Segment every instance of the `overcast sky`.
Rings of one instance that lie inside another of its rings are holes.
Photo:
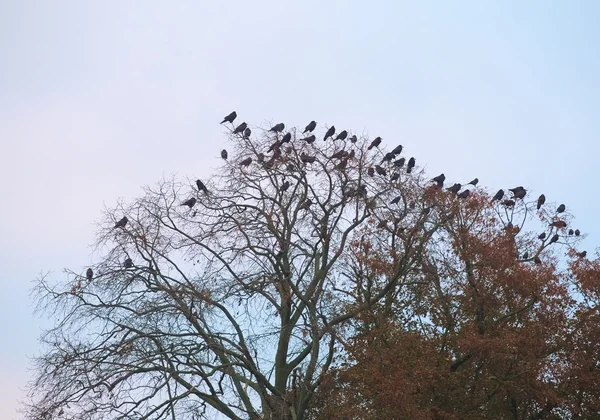
[[[222,117],[235,109],[240,120],[257,126],[282,121],[289,126],[303,126],[315,118],[322,133],[325,124],[383,137],[388,145],[402,144],[432,176],[444,171],[449,181],[465,182],[477,176],[490,191],[522,184],[534,194],[545,193],[549,201],[564,202],[576,216],[576,226],[589,234],[584,244],[590,251],[600,245],[600,229],[596,217],[600,209],[596,177],[600,152],[600,1],[459,1],[455,2],[351,1],[167,1],[0,0],[0,287],[0,317],[3,329],[0,350],[0,419],[21,418],[14,412],[28,377],[28,358],[39,351],[37,338],[45,321],[34,317],[29,291],[32,279],[49,270],[55,280],[64,279],[61,268],[83,269],[96,258],[90,247],[102,208],[140,195],[142,186],[177,172],[181,177],[208,177],[216,166],[223,141]]]

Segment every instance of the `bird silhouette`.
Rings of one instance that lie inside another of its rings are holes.
[[[390,203],[390,204],[394,205],[392,204],[398,204],[400,201],[402,197],[400,196],[395,197]]]
[[[529,255],[528,252],[525,252],[522,257],[523,261],[524,260],[528,259]]]
[[[534,259],[535,264],[539,264],[537,265],[541,264],[541,260],[537,255]]]
[[[131,258],[126,258],[124,262],[124,266],[125,268],[129,268],[133,267],[133,263]]]
[[[335,167],[335,169],[340,170],[342,171],[346,169],[348,161],[348,158],[344,158],[346,159],[342,159]]]
[[[455,183],[450,187],[447,188],[447,191],[449,191],[455,194],[459,193],[458,192],[462,187],[463,186],[459,183]]]
[[[346,130],[343,130],[343,131],[339,133],[335,139],[336,140],[345,140],[348,134]]]
[[[325,140],[325,142],[328,138],[333,136],[335,132],[335,126],[332,125],[327,131],[325,135],[323,140]]]
[[[502,201],[501,204],[507,207],[513,207],[515,205],[515,201],[511,199],[506,199]]]
[[[393,162],[395,167],[402,168],[403,167],[405,162],[405,158],[404,157],[399,159]]]
[[[414,167],[416,163],[415,158],[413,157],[411,157],[408,162],[407,167],[407,173],[411,173],[411,172]]]
[[[90,268],[88,268],[86,272],[86,277],[88,281],[91,281],[93,278],[93,274],[94,276],[93,270]]]
[[[546,200],[546,198],[544,194],[541,194],[538,199],[537,202],[537,210],[541,210],[540,209],[544,204]]]
[[[538,239],[543,240],[546,238],[546,233],[544,232],[538,236]]]
[[[128,222],[128,218],[125,216],[122,218],[115,224],[114,228],[121,228],[125,226]]]
[[[367,171],[368,175],[372,177],[374,176],[375,172],[374,168],[373,167],[369,167]]]
[[[401,153],[403,149],[403,146],[401,145],[397,145],[391,152],[392,154],[397,155]]]
[[[371,143],[368,148],[368,150],[370,150],[374,147],[378,147],[381,143],[382,141],[381,137],[376,137]]]
[[[317,125],[315,121],[311,121],[305,128],[305,131],[304,129],[303,134],[307,132],[314,132],[312,131],[316,128],[316,124]]]
[[[280,192],[284,192],[287,191],[290,186],[290,185],[289,181],[285,180],[281,186],[280,188]]]
[[[306,199],[299,207],[299,209],[304,210],[308,210],[313,203],[311,199],[309,198],[310,199]]]
[[[269,153],[274,150],[279,149],[280,145],[281,147],[281,142],[278,140],[277,140],[272,144],[271,145],[267,151],[267,153]]]
[[[551,238],[549,243],[554,243],[558,241],[559,240],[559,236],[560,235],[556,234]]]
[[[444,173],[441,174],[433,178],[432,181],[440,185],[444,185],[443,184],[446,178],[444,174]]]
[[[387,152],[381,162],[382,163],[387,161],[390,162],[395,158],[395,155],[391,152],[388,153]]]
[[[509,189],[513,194],[513,198],[519,199],[523,199],[524,198],[526,194],[526,190],[521,186]]]
[[[302,140],[307,142],[308,144],[312,144],[316,139],[315,135],[311,135],[309,136],[302,139]]]
[[[399,179],[400,175],[400,173],[398,172],[396,172],[392,174],[390,178],[390,181],[395,181]]]
[[[468,198],[470,194],[470,190],[465,190],[456,196],[459,198],[464,199]]]
[[[205,185],[201,180],[197,179],[196,182],[197,187],[200,192],[205,192],[203,193],[208,194],[208,191]]]
[[[580,236],[580,230],[578,229],[576,229],[574,233],[575,233],[575,236]]]
[[[183,206],[188,206],[190,209],[193,208],[197,201],[198,200],[194,197],[193,197],[180,204]]]
[[[560,204],[556,211],[557,213],[561,213],[565,211],[566,210],[566,206],[564,204]]]
[[[352,143],[356,143],[357,141],[357,137],[356,135],[352,135],[350,139],[350,140]]]
[[[250,128],[246,128],[244,131],[243,136],[246,140],[247,139],[251,136],[251,130]]]
[[[348,154],[348,152],[342,149],[336,152],[332,155],[330,159],[341,159],[347,156]]]
[[[283,131],[285,127],[285,124],[283,123],[278,123],[269,129],[269,132],[273,132],[278,133]]]
[[[559,228],[566,228],[567,226],[567,225],[566,221],[562,220],[556,220],[556,221],[551,222],[549,226]],[[577,232],[578,231],[574,232],[577,233]]]
[[[289,132],[285,134],[281,140],[281,144],[286,143],[291,141],[292,134]]]
[[[573,229],[569,229],[568,234],[570,236],[572,236],[574,234],[574,230]]]
[[[224,149],[221,151],[221,155],[222,159],[227,160],[228,156],[228,153],[226,149]]]
[[[585,258],[587,254],[587,251],[584,250],[584,251],[577,253],[575,255],[580,258]]]
[[[248,123],[244,122],[238,126],[233,132],[233,134],[243,133],[247,127],[247,124]]]
[[[303,152],[302,152],[300,156],[301,161],[304,163],[313,163],[316,161],[316,157],[315,156],[311,156]]]
[[[233,122],[237,116],[237,113],[234,111],[225,117],[221,123],[222,124],[226,122],[233,123]]]
[[[378,174],[382,176],[386,176],[387,173],[385,169],[378,165],[375,165],[375,170]]]
[[[476,178],[474,179],[467,184],[469,185],[477,186],[475,185],[477,185],[479,181],[478,178]]]
[[[492,199],[494,201],[499,201],[503,198],[504,194],[504,192],[501,188],[494,196]]]
[[[246,167],[248,166],[252,163],[252,159],[253,158],[249,157],[239,162],[240,166],[244,166]]]

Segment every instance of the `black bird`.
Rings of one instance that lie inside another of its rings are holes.
[[[447,188],[447,191],[449,191],[455,194],[457,194],[462,187],[463,186],[459,183],[455,183],[450,187]]]
[[[346,159],[342,159],[335,167],[335,169],[342,171],[346,169],[349,158],[344,158]]]
[[[248,123],[244,122],[238,126],[233,132],[233,134],[243,133],[247,127],[247,124]]]
[[[355,135],[351,136],[350,140],[352,143],[356,143],[357,141],[357,137],[358,136]]]
[[[274,132],[276,133],[284,131],[285,125],[284,123],[278,123],[269,130],[269,132]]]
[[[534,259],[535,264],[539,264],[537,265],[541,264],[541,260],[537,255]]]
[[[400,201],[402,197],[400,196],[398,196],[394,198],[390,203],[391,204],[398,204]]]
[[[339,133],[335,139],[336,140],[345,140],[348,134],[346,130],[343,130],[343,131]]]
[[[391,153],[395,155],[401,154],[403,147],[402,145],[398,145],[393,149]]]
[[[290,184],[288,180],[284,181],[280,188],[280,192],[285,192],[290,186]]]
[[[292,136],[290,132],[289,132],[285,134],[281,140],[281,144],[288,142],[290,142]]]
[[[128,218],[125,216],[117,222],[114,227],[114,228],[118,228],[123,227],[128,223]]]
[[[550,223],[550,225],[548,226],[552,227],[561,228],[565,228],[567,227],[567,223],[563,220],[557,220]],[[578,230],[576,230],[575,233],[577,235]]]
[[[378,147],[381,143],[382,141],[381,137],[376,137],[371,143],[368,148],[368,150],[370,150],[374,147]]]
[[[367,171],[368,175],[372,177],[374,176],[375,172],[374,168],[373,167],[369,167]]]
[[[227,160],[228,156],[228,153],[226,149],[224,149],[221,151],[221,155],[222,159]]]
[[[327,140],[327,138],[332,137],[335,132],[335,126],[332,125],[327,131],[324,137],[324,140]]]
[[[513,194],[514,196],[513,198],[519,199],[523,199],[524,198],[526,194],[526,190],[521,186],[509,189]]]
[[[202,181],[198,179],[196,182],[197,187],[200,192],[205,192],[203,193],[208,194],[208,191],[205,185]]]
[[[557,213],[561,213],[565,211],[566,210],[566,206],[563,204],[559,205],[559,206],[556,211]]]
[[[309,198],[308,197],[299,207],[299,209],[304,210],[308,210],[313,203],[311,199]]]
[[[467,184],[469,185],[477,186],[475,185],[477,185],[479,181],[478,178],[476,178],[474,179]]]
[[[348,154],[348,152],[342,149],[336,152],[332,155],[330,159],[341,159],[347,156]]]
[[[386,176],[387,174],[386,170],[380,166],[379,165],[375,165],[375,170],[378,174],[382,176]]]
[[[312,144],[316,139],[315,135],[311,135],[309,136],[302,139],[302,140],[307,142],[308,144]]]
[[[180,204],[183,206],[188,206],[190,209],[193,208],[197,201],[198,200],[194,197],[193,197]]]
[[[580,236],[580,230],[578,229],[576,229],[574,233],[575,233],[575,236]]]
[[[240,162],[240,166],[245,166],[245,167],[249,166],[252,162],[252,158],[250,157],[248,157]]]
[[[124,262],[124,266],[125,268],[129,268],[133,267],[133,263],[131,258],[126,258]]]
[[[246,128],[244,131],[243,136],[246,140],[247,139],[251,136],[251,130],[250,128]]]
[[[504,192],[501,188],[494,196],[492,199],[494,201],[499,201],[503,198],[504,194]]]
[[[568,234],[568,235],[572,236],[574,234],[574,230],[573,229],[569,229]]]
[[[280,145],[281,147],[281,142],[278,140],[271,145],[267,151],[267,153],[269,153],[274,150],[279,149]]]
[[[525,260],[529,258],[528,252],[525,252],[522,257],[523,260]]]
[[[560,235],[556,234],[551,238],[550,243],[554,243],[558,241],[559,240],[559,236]]]
[[[405,158],[404,157],[399,159],[393,162],[395,167],[402,168],[403,167],[405,162]]]
[[[234,111],[225,117],[221,123],[222,124],[225,122],[233,123],[233,122],[237,116],[237,113]]]
[[[585,258],[587,254],[587,251],[584,250],[584,251],[577,253],[575,255],[580,258]]]
[[[314,132],[312,131],[316,128],[316,124],[317,125],[315,121],[311,121],[305,128],[305,131],[304,129],[303,134],[307,132]]]
[[[94,276],[93,270],[90,268],[88,268],[86,272],[86,277],[88,281],[91,281],[93,278],[93,274]]]
[[[546,238],[546,232],[544,232],[538,236],[538,239],[543,240]]]
[[[311,156],[303,152],[302,152],[300,156],[301,161],[304,163],[313,163],[316,161],[316,157],[315,156]]]
[[[407,173],[411,173],[411,172],[414,167],[416,162],[414,157],[411,157],[408,162],[407,167]]]
[[[400,175],[400,173],[396,172],[392,174],[390,178],[390,181],[395,181],[399,179]]]
[[[444,173],[441,174],[433,178],[432,181],[436,183],[441,186],[444,182],[446,177],[445,177]]]
[[[470,194],[470,190],[465,190],[456,196],[459,198],[464,199],[466,199]]]
[[[541,194],[538,199],[537,202],[537,210],[540,210],[541,206],[542,207],[546,200],[546,198],[544,194]]]
[[[511,199],[504,199],[501,204],[507,207],[513,207],[515,205],[515,201]]]
[[[382,163],[387,161],[390,162],[395,158],[395,154],[391,152],[388,153],[387,152],[381,162]]]

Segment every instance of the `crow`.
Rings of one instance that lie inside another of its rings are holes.
[[[503,198],[504,194],[504,192],[501,188],[494,196],[492,199],[492,201],[499,201]]]
[[[250,128],[246,128],[244,131],[243,135],[244,139],[249,139],[249,138],[251,135],[251,130]]]
[[[546,233],[544,232],[538,236],[538,239],[543,240],[546,238]]]
[[[559,206],[556,211],[557,213],[561,213],[565,211],[566,210],[566,206],[563,204],[559,205]]]
[[[246,167],[248,166],[252,163],[252,159],[253,158],[249,157],[239,162],[240,166],[244,166]]]
[[[124,262],[124,266],[125,268],[129,268],[133,267],[133,263],[131,258],[126,258]]]
[[[281,140],[281,144],[286,143],[291,141],[292,134],[289,132],[285,134]]]
[[[197,201],[198,200],[194,197],[193,197],[180,204],[183,206],[188,206],[190,209],[193,208]]]
[[[346,130],[343,130],[343,131],[339,133],[335,139],[336,140],[345,140],[348,134]]]
[[[304,129],[303,134],[307,132],[313,132],[313,131],[316,127],[316,123],[315,121],[311,121],[305,128],[305,131]]]
[[[475,185],[477,185],[479,181],[478,178],[476,178],[474,179],[467,184],[469,185],[477,186]]]
[[[356,143],[357,141],[357,137],[358,136],[355,135],[351,136],[350,140],[352,143]]]
[[[300,156],[301,161],[304,163],[313,163],[316,161],[316,157],[315,156],[311,156],[303,152],[302,152]]]
[[[392,154],[397,155],[401,153],[403,148],[403,146],[401,145],[397,145],[391,152]]]
[[[341,159],[347,156],[348,154],[348,152],[342,149],[332,155],[330,159]]]
[[[289,163],[286,168],[287,168],[288,171],[293,172],[295,169],[295,165],[294,167],[293,163]]]
[[[281,142],[278,140],[271,145],[267,151],[267,153],[269,153],[274,150],[279,149],[280,145],[281,147]]]
[[[411,172],[415,165],[416,164],[415,159],[414,157],[411,157],[408,162],[407,167],[407,173],[411,173]]]
[[[342,171],[346,169],[348,161],[348,158],[346,158],[342,160],[335,166],[335,169]]]
[[[375,169],[378,174],[382,176],[386,176],[387,174],[386,170],[380,166],[379,165],[375,165]]]
[[[128,223],[128,218],[125,216],[117,222],[114,227],[114,228],[118,228],[123,227]]]
[[[400,173],[396,172],[392,174],[390,178],[390,181],[395,181],[399,179],[400,175]]]
[[[280,192],[285,192],[290,186],[290,184],[288,180],[284,181],[280,188]]]
[[[585,258],[587,254],[587,251],[584,250],[584,251],[577,253],[575,255],[580,258]]]
[[[465,190],[456,196],[459,198],[463,198],[464,199],[470,196],[470,190]]]
[[[509,189],[513,194],[513,198],[519,199],[523,199],[524,198],[526,194],[526,190],[521,186]]]
[[[402,197],[400,196],[398,196],[394,198],[390,203],[391,204],[398,204],[400,201]]]
[[[523,261],[524,260],[528,259],[529,255],[528,256],[528,252],[525,252],[522,257]]]
[[[311,199],[306,199],[299,207],[299,209],[304,210],[308,210],[313,203]]]
[[[435,177],[430,181],[432,181],[440,185],[443,185],[444,182],[446,177],[445,176],[443,173]]]
[[[368,150],[370,150],[374,147],[378,147],[381,143],[382,141],[381,137],[376,137],[371,143],[368,148]]]
[[[575,236],[580,236],[580,230],[578,229],[576,229],[574,233],[575,233]]]
[[[535,264],[539,264],[537,265],[541,264],[541,260],[537,255],[534,259]]]
[[[387,220],[382,220],[382,222],[381,220],[377,226],[378,229],[382,229],[387,227]]]
[[[563,220],[557,220],[553,222],[548,226],[559,228],[565,228],[567,227],[567,223]],[[577,234],[577,231],[574,232]]]
[[[388,153],[387,152],[381,162],[382,163],[387,161],[390,162],[395,158],[395,154],[391,152]]]
[[[537,210],[541,210],[540,209],[544,204],[546,200],[546,198],[544,194],[541,194],[538,199],[537,202]]]
[[[269,132],[273,132],[278,133],[283,131],[285,127],[285,124],[283,123],[279,123],[274,126],[270,128]]]
[[[233,123],[233,122],[237,116],[237,113],[234,111],[225,117],[221,123],[222,124],[225,122]]]
[[[93,270],[90,268],[88,268],[86,272],[86,277],[88,281],[91,281],[93,278],[93,274],[94,276]]]
[[[405,158],[404,157],[399,159],[393,162],[395,167],[402,168],[403,167],[405,162]]]
[[[507,207],[513,207],[515,205],[515,201],[511,199],[506,199],[502,201],[501,204]]]
[[[323,140],[325,140],[326,142],[327,138],[328,138],[333,136],[335,132],[335,126],[332,125],[327,131],[325,135]]]
[[[572,236],[574,234],[574,230],[573,229],[569,229],[568,234],[568,235]]]
[[[367,171],[368,175],[372,177],[374,176],[375,172],[374,168],[373,167],[369,167]]]
[[[455,194],[457,194],[462,187],[463,186],[459,183],[455,183],[450,187],[447,188],[447,191],[449,191]]]
[[[559,240],[559,236],[558,234],[554,234],[549,243],[554,243],[558,241]]]
[[[243,133],[247,127],[247,124],[248,123],[244,122],[238,126],[233,132],[233,134]]]
[[[228,153],[226,149],[224,149],[221,151],[221,155],[222,159],[227,160],[228,156]]]
[[[302,139],[302,140],[307,142],[308,144],[312,144],[316,139],[315,135],[311,135],[309,136]]]
[[[200,192],[205,192],[203,193],[208,194],[208,191],[205,185],[201,180],[197,179],[196,182],[197,187]]]

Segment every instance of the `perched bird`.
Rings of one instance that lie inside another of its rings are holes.
[[[515,205],[515,201],[511,199],[506,199],[502,201],[501,204],[507,207],[513,207]]]
[[[478,178],[476,178],[474,179],[467,184],[469,185],[477,186],[475,185],[477,185],[479,181]]]
[[[356,143],[357,141],[357,137],[358,136],[355,135],[351,136],[350,140],[352,143]]]
[[[312,131],[316,128],[316,124],[317,125],[315,121],[311,121],[305,128],[305,131],[304,129],[303,134],[307,132],[314,132]]]
[[[546,198],[544,194],[541,194],[538,199],[537,202],[537,210],[540,210],[541,206],[542,207],[546,200]]]
[[[544,232],[538,236],[538,239],[543,240],[546,238],[546,232]]]
[[[315,156],[311,156],[303,152],[302,152],[300,156],[301,161],[304,163],[313,163],[316,161],[316,157]]]
[[[382,229],[387,227],[387,220],[382,220],[382,222],[381,220],[377,226],[378,229]]]
[[[494,201],[499,201],[503,198],[504,194],[504,192],[501,188],[494,196],[492,199]]]
[[[567,225],[566,221],[561,220],[557,220],[553,222],[548,226],[559,228],[566,228],[567,226]],[[577,235],[577,230],[575,232]]]
[[[466,199],[470,194],[470,190],[465,190],[456,196],[459,198],[464,199]]]
[[[233,122],[237,116],[237,113],[234,111],[225,117],[221,123],[222,124],[226,122],[233,123]]]
[[[247,124],[248,123],[244,122],[238,126],[233,132],[233,134],[243,133],[247,127]]]
[[[309,136],[302,139],[302,140],[307,142],[308,144],[312,144],[316,139],[315,135],[311,135]]]
[[[91,281],[93,278],[93,274],[94,276],[93,270],[90,268],[88,268],[86,272],[86,277],[88,281]]]
[[[342,171],[346,169],[349,158],[344,158],[346,159],[342,159],[335,167],[335,169]]]
[[[294,167],[293,163],[289,163],[286,168],[287,168],[288,171],[293,172],[295,169],[295,165]]]
[[[327,131],[324,137],[325,142],[327,139],[328,138],[333,136],[335,132],[335,126],[332,125]]]
[[[387,152],[381,162],[382,163],[387,161],[390,162],[395,158],[395,154],[391,152],[388,153]]]
[[[310,199],[306,199],[299,207],[299,209],[304,210],[308,210],[313,203],[311,199],[309,198]]]
[[[197,201],[198,200],[194,197],[193,197],[180,204],[183,206],[188,206],[190,209],[193,208]]]
[[[285,180],[281,186],[280,188],[280,192],[284,192],[288,190],[286,189],[289,189],[290,185],[289,181]]]
[[[224,149],[221,151],[221,155],[222,159],[227,160],[228,156],[228,153],[226,149]]]
[[[415,159],[414,157],[411,157],[408,162],[407,167],[407,173],[411,173],[411,172],[415,165],[416,164]]]
[[[569,229],[568,234],[568,235],[572,236],[574,234],[574,230],[573,229]]]
[[[250,128],[246,128],[244,131],[243,135],[244,139],[248,139],[251,135],[251,130]]]
[[[557,213],[561,213],[565,211],[566,210],[566,206],[564,204],[560,204],[556,211]]]
[[[554,243],[558,241],[559,240],[559,236],[560,235],[556,234],[550,239],[550,243]]]
[[[240,166],[249,166],[252,162],[252,158],[250,157],[248,157],[240,162]]]
[[[537,265],[541,264],[541,260],[537,255],[534,259],[535,264],[539,264]]]
[[[403,149],[403,146],[401,145],[397,145],[391,152],[392,154],[397,155],[401,153]]]
[[[445,177],[444,173],[441,174],[435,177],[430,181],[432,181],[440,185],[443,185],[444,182],[446,177]]]
[[[374,168],[373,167],[369,167],[367,171],[368,175],[372,177],[374,176],[375,172]]]
[[[402,168],[403,167],[405,162],[405,158],[404,157],[399,159],[393,162],[395,167]]]
[[[124,266],[125,268],[129,268],[133,267],[133,263],[131,258],[126,258],[124,262]]]
[[[400,173],[396,172],[392,174],[390,178],[390,181],[395,181],[399,179],[400,175]]]
[[[345,140],[348,134],[346,130],[344,130],[338,134],[335,139],[336,140]]]
[[[332,155],[330,159],[341,159],[347,156],[348,154],[348,152],[342,149],[336,152]]]
[[[523,254],[522,259],[525,260],[529,258],[529,255],[527,251]]]
[[[459,183],[455,183],[450,187],[447,188],[447,191],[449,191],[455,194],[459,193],[458,192],[462,187],[463,186]]]
[[[286,143],[291,141],[292,134],[289,132],[285,134],[281,140],[281,144]]]
[[[196,182],[197,187],[200,192],[205,192],[203,193],[208,194],[208,191],[205,185],[201,180],[197,179]]]
[[[514,196],[513,198],[519,199],[523,199],[524,198],[526,194],[526,190],[521,186],[509,189],[513,194]]]
[[[370,150],[374,147],[378,147],[381,143],[382,141],[381,137],[376,137],[371,143],[368,148],[368,150]]]
[[[584,250],[584,251],[577,253],[575,255],[580,258],[585,258],[587,254],[587,251]]]
[[[348,159],[354,159],[355,155],[355,151],[356,150],[352,149],[349,154],[348,157]]]
[[[269,132],[273,132],[278,133],[283,131],[285,127],[285,124],[283,123],[279,123],[274,126],[270,128]]]
[[[375,170],[378,174],[382,176],[386,176],[387,175],[387,171],[385,169],[378,165],[375,165]]]
[[[576,229],[574,233],[575,233],[575,236],[580,236],[580,230],[578,229]]]
[[[119,220],[115,225],[114,228],[118,228],[123,227],[128,223],[128,218],[125,216]]]
[[[279,149],[280,145],[281,147],[281,142],[278,140],[277,140],[272,144],[271,145],[267,151],[267,153],[269,153],[274,150]]]
[[[402,197],[400,196],[395,197],[390,203],[390,204],[394,205],[392,204],[398,204],[400,201]]]

